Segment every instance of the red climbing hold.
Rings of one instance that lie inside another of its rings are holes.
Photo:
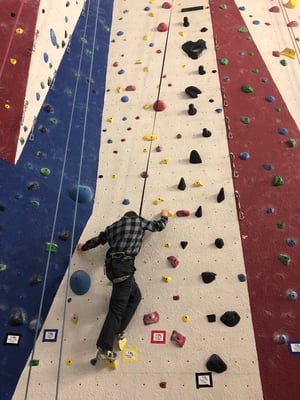
[[[181,217],[185,217],[190,215],[190,212],[187,210],[180,210],[176,211],[176,216]]]
[[[291,21],[286,25],[291,28],[296,27],[298,27],[298,22],[296,21]]]
[[[127,91],[136,91],[136,86],[134,85],[129,85],[124,89]]]
[[[168,2],[164,2],[162,5],[162,8],[167,9],[168,9],[172,8],[172,4]]]
[[[157,30],[160,32],[164,32],[168,31],[168,25],[166,23],[162,22],[157,26]]]
[[[158,312],[155,311],[148,314],[145,314],[143,318],[143,321],[145,325],[148,325],[159,322],[159,316]]]
[[[171,337],[171,341],[175,342],[179,347],[183,347],[185,343],[186,337],[175,330],[173,330]]]
[[[179,265],[179,260],[174,256],[170,256],[167,258],[170,263],[174,269],[175,268]]]
[[[164,382],[160,382],[160,387],[164,389],[167,387],[167,382],[163,381]]]
[[[269,11],[275,13],[279,13],[280,11],[280,10],[279,6],[274,6],[270,8]]]
[[[153,105],[153,109],[158,112],[161,112],[165,110],[167,106],[166,106],[165,102],[161,100],[157,100]]]

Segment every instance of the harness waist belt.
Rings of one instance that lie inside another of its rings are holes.
[[[124,281],[128,279],[131,275],[129,274],[127,275],[126,275],[113,279],[113,283],[116,284],[114,283],[119,283]]]

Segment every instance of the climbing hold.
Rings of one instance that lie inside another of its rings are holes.
[[[229,61],[227,58],[223,57],[224,58],[220,58],[219,61],[220,64],[225,66],[228,65]]]
[[[238,30],[238,32],[243,33],[247,33],[248,31],[248,29],[247,28],[242,26],[242,28],[241,26]]]
[[[26,321],[26,316],[25,311],[21,308],[17,308],[19,309],[14,310],[9,319],[8,323],[12,326],[16,326],[23,325]]]
[[[121,99],[122,102],[125,103],[129,101],[129,97],[127,96],[122,96]]]
[[[31,361],[31,366],[39,366],[39,360],[34,359],[32,360]]]
[[[278,175],[274,177],[272,181],[272,185],[275,186],[280,186],[284,185],[284,181],[282,177]]]
[[[198,180],[194,182],[193,185],[193,186],[198,187],[202,187],[203,185],[204,184],[200,181]]]
[[[24,30],[23,29],[19,27],[20,28],[16,28],[15,32],[19,35],[23,34],[24,32]]]
[[[282,66],[287,66],[287,64],[288,64],[286,60],[281,60],[280,63]]]
[[[277,223],[277,227],[280,229],[284,229],[286,225],[284,222],[280,221]]]
[[[144,171],[140,174],[142,178],[148,178],[149,176],[148,172],[146,171]]]
[[[144,315],[143,318],[144,325],[148,325],[159,322],[159,313],[155,311]]]
[[[211,136],[212,135],[211,130],[210,132],[207,128],[203,128],[202,132],[202,136],[207,138]]]
[[[206,315],[206,316],[208,320],[208,322],[212,323],[215,322],[216,322],[216,315],[214,314],[208,314],[210,315]]]
[[[297,21],[293,20],[294,21],[291,21],[286,25],[291,28],[298,27],[299,25]]]
[[[274,169],[273,165],[271,164],[263,164],[263,168],[268,171],[270,171]]]
[[[87,203],[92,201],[93,197],[93,192],[91,188],[87,186],[74,184],[69,187],[68,192],[68,193],[70,197],[73,201],[78,201],[78,203]]]
[[[69,359],[66,360],[66,365],[68,366],[72,366],[73,364],[73,360],[69,358]]]
[[[290,138],[290,140],[289,138],[287,142],[286,142],[289,147],[294,148],[296,145],[296,140],[292,138]]]
[[[285,265],[289,265],[291,261],[291,259],[288,255],[280,253],[278,257],[281,262]]]
[[[182,45],[182,49],[190,58],[194,59],[198,59],[203,53],[207,48],[206,46],[206,42],[204,40],[200,39],[199,40],[195,42],[189,41],[185,43]]]
[[[78,314],[74,313],[71,318],[71,321],[74,323],[72,324],[77,324],[79,319],[78,316]]]
[[[277,334],[279,335],[275,335],[275,341],[279,344],[286,344],[288,339],[287,340],[287,336],[283,334]]]
[[[294,247],[296,244],[296,240],[292,238],[288,238],[287,241],[287,245],[290,247]]]
[[[16,65],[17,61],[15,58],[10,58],[10,62],[12,65]]]
[[[186,323],[190,321],[190,317],[188,315],[184,315],[182,318],[182,321]]]
[[[226,10],[227,9],[227,5],[226,4],[223,4],[219,5],[219,8],[222,10]]]
[[[269,214],[273,214],[275,211],[276,210],[272,207],[268,207],[266,210],[266,213]]]
[[[168,31],[168,25],[166,23],[162,22],[157,26],[157,31],[161,32],[165,32]]]
[[[185,93],[192,98],[197,98],[199,94],[201,94],[202,93],[200,89],[194,86],[189,86],[185,89]]]
[[[280,10],[279,6],[274,6],[270,8],[269,11],[275,13],[280,13]]]
[[[89,291],[91,283],[91,279],[88,273],[82,270],[77,270],[71,275],[70,280],[70,286],[73,292],[78,295],[83,295]]]
[[[58,45],[55,33],[53,29],[51,27],[50,30],[50,35],[51,41],[54,46],[58,47]]]
[[[296,291],[289,289],[287,292],[287,296],[288,300],[292,301],[296,301],[298,296]]]
[[[206,364],[207,369],[210,371],[216,372],[217,373],[221,373],[227,370],[227,366],[225,362],[221,359],[221,357],[216,354],[212,354],[208,360]]]
[[[242,116],[240,119],[240,121],[244,124],[250,124],[251,120],[250,118],[246,116]]]
[[[219,238],[217,238],[214,243],[215,243],[215,246],[220,249],[223,248],[224,244],[224,243],[223,239]]]
[[[289,48],[285,48],[280,54],[284,56],[288,57],[292,59],[296,59],[297,55],[296,51],[293,49]]]
[[[30,285],[34,285],[39,283],[42,282],[43,277],[42,276],[40,273],[36,273],[31,279],[30,281]]]
[[[187,247],[188,243],[187,241],[181,241],[180,244],[183,250],[184,249]]]
[[[180,300],[180,296],[178,295],[174,295],[173,298],[174,301],[179,301]]]
[[[297,4],[297,0],[289,0],[285,5],[285,7],[293,9],[296,8]]]
[[[179,265],[179,260],[174,256],[171,256],[167,257],[167,258],[172,267],[175,268]]]
[[[171,276],[163,276],[163,281],[167,283],[171,282],[172,278]]]
[[[127,87],[126,85],[125,91],[136,91],[136,86],[134,85],[128,85]]]
[[[170,248],[171,247],[171,243],[170,242],[166,242],[165,245],[166,248]]]
[[[181,217],[185,217],[190,215],[190,212],[187,210],[180,210],[176,211],[176,216]]]
[[[172,8],[172,4],[168,2],[164,2],[162,5],[162,8],[167,9],[168,9]]]
[[[274,103],[276,100],[274,96],[267,96],[266,95],[265,100],[270,103]]]
[[[170,160],[170,158],[166,157],[161,160],[160,164],[168,164]]]
[[[180,180],[180,181],[177,187],[178,189],[183,191],[184,190],[186,189],[186,184],[184,179],[183,176]]]
[[[58,249],[58,245],[56,243],[50,242],[46,242],[45,245],[45,251],[51,253],[56,253]]]
[[[246,275],[242,273],[240,274],[238,274],[238,278],[240,282],[245,282],[247,279]]]
[[[154,134],[147,134],[149,135],[145,135],[143,138],[144,140],[149,141],[157,140],[159,137],[158,135]]]
[[[206,72],[203,65],[201,65],[198,67],[198,71],[199,75],[203,75],[207,73]]]
[[[202,206],[199,206],[196,211],[195,214],[195,216],[199,218],[202,217]]]
[[[196,150],[192,150],[190,154],[189,161],[189,162],[193,164],[202,163],[202,162],[201,158],[199,154]]]
[[[226,311],[220,318],[220,319],[225,325],[229,327],[233,327],[239,323],[240,319],[240,317],[238,313],[234,311]]]
[[[166,103],[163,101],[158,99],[158,101],[157,99],[153,105],[153,109],[157,112],[161,112],[164,111],[167,107]]]
[[[127,198],[125,198],[122,202],[123,205],[129,205],[130,204],[130,200]]]
[[[161,388],[165,389],[166,387],[167,389],[167,382],[163,381],[164,382],[160,382],[160,384],[159,384]]]
[[[247,93],[253,93],[254,90],[253,87],[248,84],[243,84],[241,88],[242,92]]]
[[[208,284],[215,280],[216,278],[216,274],[212,272],[203,272],[201,275],[202,279],[204,283]]]
[[[182,347],[184,346],[186,338],[185,337],[185,336],[175,330],[173,330],[171,336],[171,341],[175,343],[177,346]]]
[[[197,112],[197,110],[194,106],[194,104],[189,104],[188,110],[188,114],[192,116],[196,114]]]
[[[7,265],[2,263],[0,265],[0,272],[2,272],[6,270],[7,269]]]
[[[44,176],[49,176],[51,174],[51,170],[48,168],[44,167],[40,169],[40,173]]]
[[[225,192],[223,186],[219,191],[218,195],[217,196],[217,202],[219,203],[225,200]]]
[[[184,27],[188,27],[190,24],[188,18],[189,17],[184,17],[183,21],[183,25]]]
[[[59,239],[63,241],[67,241],[70,236],[70,232],[69,230],[65,230],[61,232],[58,237],[59,237]]]
[[[250,158],[250,154],[247,152],[241,152],[239,156],[240,158],[240,159],[244,160],[248,160]]]
[[[288,133],[288,129],[283,127],[279,128],[278,129],[278,133],[282,135],[287,135]]]

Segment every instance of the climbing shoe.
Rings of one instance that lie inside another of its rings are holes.
[[[98,351],[96,355],[96,359],[99,360],[106,360],[113,361],[117,359],[117,353],[113,351],[110,350],[104,351],[100,348],[98,348]]]
[[[127,341],[127,339],[124,332],[121,332],[117,334],[117,339],[119,348],[121,351],[125,348]]]

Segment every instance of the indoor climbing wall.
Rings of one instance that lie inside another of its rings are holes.
[[[92,398],[96,395],[127,398],[181,398],[187,395],[195,399],[203,390],[207,399],[225,395],[233,399],[262,397],[240,236],[233,189],[222,98],[219,88],[218,66],[216,61],[209,5],[193,11],[182,11],[185,5],[149,2],[137,8],[132,1],[115,4],[108,65],[97,187],[93,213],[81,239],[86,240],[130,209],[141,210],[145,217],[156,218],[162,208],[168,208],[170,215],[168,227],[161,233],[145,235],[143,250],[137,260],[137,278],[143,294],[143,300],[129,329],[127,346],[119,356],[118,368],[113,371],[100,363],[94,366],[89,363],[96,353],[95,343],[107,309],[111,288],[104,274],[103,264],[106,248],[74,255],[69,276],[77,276],[85,287],[78,296],[70,287],[66,295],[67,275],[60,289],[40,336],[33,358],[40,366],[31,368],[30,392],[52,398],[57,391],[60,397],[66,399],[72,396]],[[14,398],[21,398],[27,377],[25,370]],[[66,314],[62,316],[62,305],[67,295]],[[185,6],[198,6],[195,1]],[[62,317],[65,325],[62,338]]]

